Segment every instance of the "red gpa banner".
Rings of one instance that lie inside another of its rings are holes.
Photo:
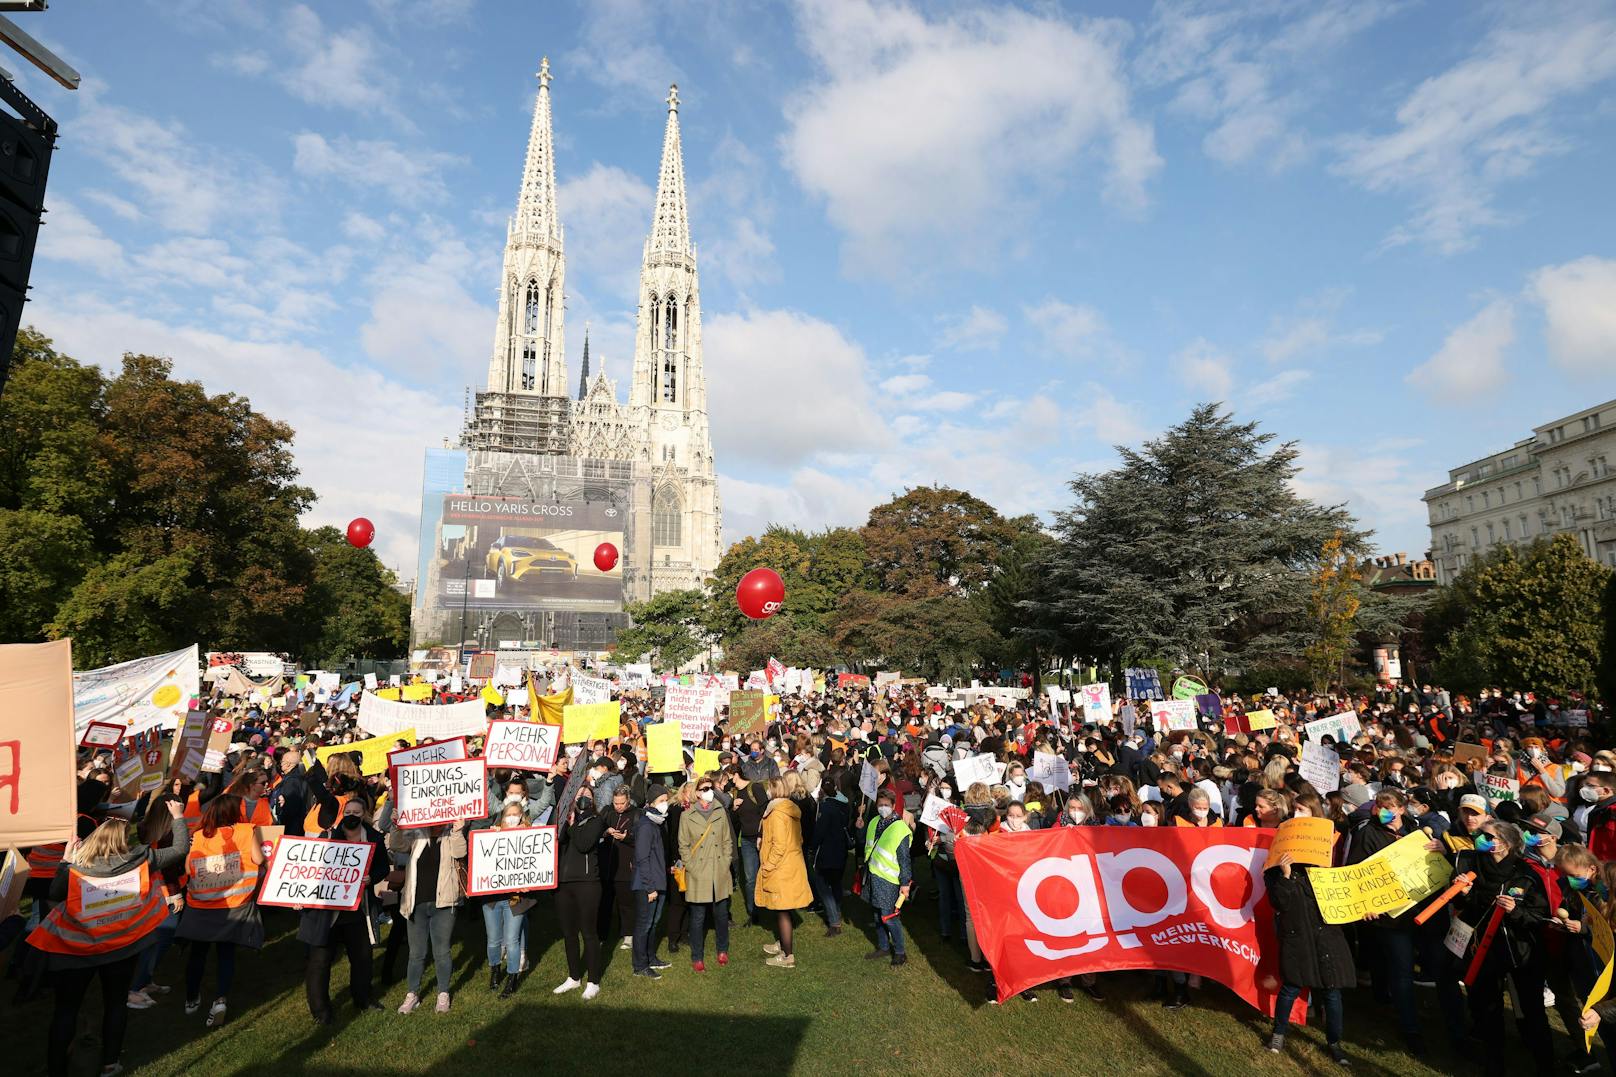
[[[993,969],[1001,1002],[1024,990],[1069,975],[1131,969],[1172,970],[1198,975],[1227,985],[1263,1013],[1271,1017],[1279,986],[1277,949],[1262,871],[1275,831],[1251,828],[1151,828],[1084,826],[959,838],[956,848],[964,889],[982,950]],[[1305,1006],[1298,1001],[1293,1020],[1305,1020]]]

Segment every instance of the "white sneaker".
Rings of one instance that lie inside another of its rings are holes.
[[[397,1012],[405,1015],[413,1013],[419,1004],[420,1000],[417,994],[411,992],[406,995]]]
[[[1555,995],[1551,989],[1545,986],[1543,990],[1543,1003],[1546,1008],[1553,1008],[1555,1004]]]
[[[586,1001],[591,1000],[599,994],[600,986],[595,983],[590,983],[585,986],[581,997]]]
[[[519,974],[524,974],[529,970],[528,959],[525,951],[521,956],[519,967]]]
[[[223,1023],[226,1015],[227,1005],[225,998],[219,998],[214,1001],[210,1007],[205,1023],[206,1027],[214,1027]]]
[[[440,992],[437,996],[437,1000],[435,1009],[437,1013],[445,1013],[449,1012],[451,1003],[451,997],[449,993],[445,992]]]
[[[132,1010],[144,1010],[152,1007],[156,1002],[140,991],[130,991],[127,996],[126,1007]]]
[[[632,950],[632,936],[624,936],[621,940],[619,950]]]
[[[140,990],[150,998],[155,994],[168,994],[172,989],[171,987],[158,984],[154,982],[150,982]]]
[[[780,944],[776,942],[770,942],[761,947],[764,954],[770,956],[778,956],[782,952]]]
[[[577,988],[582,985],[579,981],[570,977],[553,990],[553,994],[560,995],[568,992]]]

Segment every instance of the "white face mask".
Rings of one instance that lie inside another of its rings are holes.
[[[1209,816],[1210,812],[1208,808],[1194,808],[1192,811],[1192,815],[1198,820],[1204,820]]]
[[[708,804],[712,803],[715,795],[713,790],[707,789],[702,791],[698,794],[701,801]]]
[[[1589,803],[1595,803],[1602,799],[1604,792],[1603,788],[1595,785],[1584,785],[1580,790],[1579,794],[1582,800]]]
[[[1153,813],[1146,813],[1141,815],[1140,824],[1146,827],[1154,827],[1158,825],[1158,817]]]
[[[883,805],[878,806],[878,813],[882,819],[889,819],[893,816],[894,809],[892,805]]]
[[[506,816],[502,823],[502,827],[509,828],[518,827],[524,824],[521,816],[517,815],[515,816]]]
[[[952,790],[948,787],[944,786],[938,788],[938,795],[944,799],[949,799],[952,795]]]

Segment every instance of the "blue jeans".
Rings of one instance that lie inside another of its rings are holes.
[[[726,954],[729,948],[729,902],[727,898],[709,903],[689,903],[689,944],[693,963],[704,961],[704,938],[707,913],[711,910],[714,926],[716,947],[719,954]]]
[[[495,898],[482,906],[487,942],[488,966],[495,967],[500,966],[502,951],[506,972],[513,974],[519,973],[524,948],[525,932],[527,917],[525,913],[519,915],[512,912],[509,901],[503,898]]]
[[[227,998],[233,983],[235,967],[236,943],[223,941],[210,943],[192,940],[186,970],[186,1000],[200,1000],[204,976],[207,953],[210,946],[214,947],[217,953],[217,998]]]
[[[811,888],[816,899],[822,904],[827,925],[831,927],[839,926],[842,921],[841,904],[842,898],[841,871],[837,870],[828,874],[817,867],[810,875]]]
[[[1395,1010],[1401,1031],[1407,1040],[1422,1039],[1422,1030],[1415,1007],[1413,976],[1415,949],[1414,931],[1397,928],[1381,928],[1366,933],[1373,947],[1374,960],[1371,969],[1372,990],[1377,1001],[1389,1001]]]
[[[1327,1043],[1332,1045],[1341,1043],[1343,1033],[1343,1007],[1341,990],[1337,988],[1316,988],[1311,990],[1311,1004],[1323,1003]],[[1286,982],[1280,989],[1276,1003],[1273,1035],[1286,1036],[1290,1027],[1289,1017],[1292,1007],[1305,988]]]
[[[438,992],[446,994],[450,991],[452,967],[451,942],[455,916],[455,906],[439,907],[434,904],[417,902],[408,920],[408,936],[409,954],[407,972],[408,991],[419,996],[429,948],[433,961]]]
[[[748,922],[752,921],[756,911],[755,900],[755,886],[760,864],[759,848],[756,840],[743,837],[740,841],[740,860],[742,876],[742,887],[743,899],[747,910]]]
[[[939,890],[939,932],[944,939],[956,936],[964,938],[964,899],[961,879],[957,869],[933,870]]]
[[[901,923],[901,915],[893,915],[890,920],[884,919],[884,914],[877,908],[875,919],[875,940],[877,950],[884,952],[890,949],[896,955],[905,955],[904,939]]]
[[[174,940],[179,918],[179,912],[172,912],[156,930],[156,942],[142,952],[138,961],[131,990],[140,990],[154,981],[156,967],[162,956],[169,948]]]
[[[647,971],[656,956],[657,930],[666,901],[666,893],[659,891],[654,901],[647,901],[648,891],[632,890],[631,894],[635,905],[635,928],[632,946],[632,971],[637,972]]]

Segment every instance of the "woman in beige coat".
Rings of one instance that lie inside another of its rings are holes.
[[[810,906],[812,899],[803,858],[800,809],[789,799],[783,780],[777,777],[768,781],[769,802],[763,817],[759,855],[759,869],[755,890],[755,902],[758,907],[778,910],[777,942],[765,945],[766,963],[775,967],[794,968],[792,911]]]
[[[399,908],[408,925],[408,992],[398,1012],[409,1015],[420,1003],[419,993],[429,947],[438,985],[436,1012],[443,1013],[450,1009],[451,943],[456,908],[465,897],[457,864],[468,856],[464,819],[449,826],[390,830],[385,841],[389,852],[408,855]]]
[[[731,873],[736,843],[727,810],[716,800],[714,780],[705,775],[696,782],[696,797],[681,814],[678,838],[679,855],[685,872],[685,900],[689,913],[689,941],[693,971],[704,972],[704,928],[708,913],[712,916],[720,966],[728,963],[729,924],[728,907],[733,886]]]

